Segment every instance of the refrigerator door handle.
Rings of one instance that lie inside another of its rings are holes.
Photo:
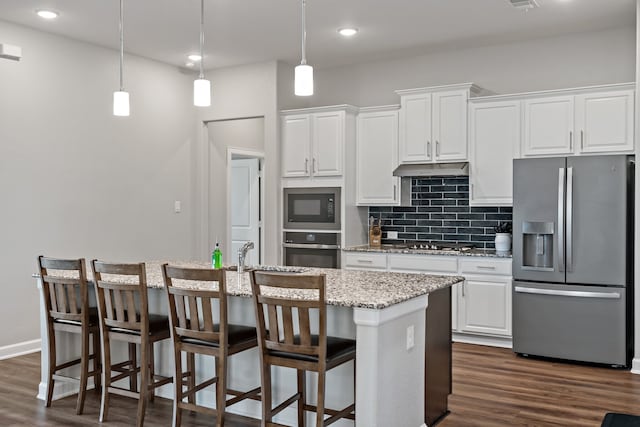
[[[566,200],[567,205],[566,208],[566,268],[567,272],[573,272],[572,251],[572,239],[573,195],[573,167],[567,167],[567,186],[566,193],[567,191]]]
[[[558,256],[557,258],[559,267],[558,268],[560,272],[564,272],[564,223],[565,211],[564,213],[565,193],[565,168],[559,168],[558,181],[558,211],[557,215],[558,227],[558,232],[557,236],[558,242]]]
[[[516,286],[515,288],[515,292],[520,293],[544,295],[589,298],[616,299],[620,299],[622,295],[618,292],[600,292],[578,291],[559,290],[535,288]]]

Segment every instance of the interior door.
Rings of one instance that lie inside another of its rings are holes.
[[[250,241],[254,242],[254,249],[249,251],[245,260],[245,265],[255,265],[260,263],[259,255],[260,241],[259,164],[259,159],[255,158],[248,159],[232,159],[231,206],[231,221],[232,232],[231,253],[232,259],[227,261],[232,264],[237,262],[237,251],[243,244]]]

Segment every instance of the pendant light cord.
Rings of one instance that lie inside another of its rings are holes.
[[[123,28],[124,12],[123,4],[124,0],[120,0],[120,18],[119,22],[120,40],[120,72],[119,76],[120,82],[120,91],[124,91],[123,78],[123,74],[124,52],[124,32]]]
[[[305,14],[306,4],[306,0],[302,0],[302,56],[301,63],[302,65],[306,65],[306,21],[305,17],[306,13]]]
[[[204,36],[204,0],[201,0],[201,9],[200,32],[200,70],[199,79],[203,79],[204,77],[203,66],[204,54],[203,56]]]

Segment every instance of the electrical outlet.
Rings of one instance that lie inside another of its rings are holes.
[[[387,238],[390,239],[398,239],[398,232],[396,231],[388,231],[387,234]]]
[[[176,213],[180,213],[181,211],[181,201],[175,201],[174,204],[174,212]]]
[[[415,344],[414,335],[414,325],[411,325],[407,327],[406,334],[406,346],[407,350],[409,350],[413,348]]]

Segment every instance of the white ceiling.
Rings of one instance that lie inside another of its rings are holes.
[[[527,12],[512,7],[507,0],[307,0],[307,57],[310,64],[320,68],[454,48],[634,25],[635,21],[635,0],[537,0],[541,7]],[[205,68],[213,68],[278,59],[293,64],[300,61],[300,0],[205,0]],[[181,67],[186,63],[186,54],[198,52],[200,2],[196,0],[125,0],[125,51]],[[118,49],[118,0],[0,0],[0,19],[112,48]],[[57,20],[45,21],[35,15],[35,10],[42,8],[53,9],[61,13]],[[337,28],[352,25],[361,30],[355,38],[345,39],[337,34]]]

